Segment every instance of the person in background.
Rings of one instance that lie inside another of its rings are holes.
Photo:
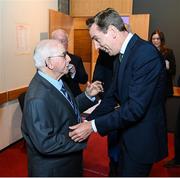
[[[93,74],[93,78],[92,81],[94,81],[98,80],[102,82],[103,84],[104,91],[103,93],[99,93],[100,98],[103,99],[104,97],[104,96],[109,88],[110,84],[111,85],[113,73],[113,63],[115,59],[115,57],[113,56],[109,56],[108,53],[104,52],[103,50],[99,50],[99,54],[97,59],[96,62]]]
[[[115,130],[120,130],[119,146],[120,152],[118,168],[118,176],[129,176],[144,177],[149,175],[152,167],[153,163],[163,159],[168,155],[167,142],[167,132],[165,118],[165,101],[166,75],[165,62],[155,47],[150,43],[141,39],[138,35],[130,33],[126,30],[124,23],[118,12],[113,9],[109,8],[100,12],[86,21],[91,38],[94,42],[97,49],[103,50],[111,56],[119,55],[114,62],[114,73],[113,82],[110,89],[100,104],[101,109],[105,110],[107,113],[90,121],[84,122],[70,127],[69,136],[75,141],[79,143],[87,138],[93,131],[98,133],[103,136]],[[118,101],[120,107],[114,109]]]
[[[173,80],[175,76],[176,72],[176,63],[174,54],[172,49],[168,48],[165,43],[165,36],[163,32],[158,29],[153,32],[152,33],[150,37],[150,42],[152,42],[162,55],[164,59],[166,64],[167,78],[168,79],[167,86],[167,97],[172,97],[173,95]],[[175,131],[175,140],[174,144],[175,148],[175,157],[171,160],[164,164],[166,165],[163,165],[167,168],[176,167],[180,167],[180,140],[179,142],[180,134],[180,128],[179,130],[180,123],[179,118],[178,118],[180,114],[178,114],[177,117]]]
[[[81,122],[80,112],[82,112],[96,103],[95,96],[96,95],[103,90],[101,82],[97,81],[91,84],[88,82],[85,92],[74,98],[72,93],[64,81],[61,80],[62,76],[68,73],[68,66],[71,58],[67,55],[65,47],[59,40],[43,40],[38,43],[35,49],[34,56],[35,67],[37,68],[37,72],[31,81],[25,97],[24,107],[21,128],[23,136],[27,144],[28,166],[28,176],[37,177],[61,177],[82,176],[82,151],[86,146],[86,142],[76,143],[68,136],[70,126]]]
[[[74,96],[76,96],[80,94],[82,92],[80,88],[79,84],[86,84],[86,83],[88,80],[88,74],[87,74],[83,64],[82,59],[78,56],[75,55],[68,52],[67,53],[71,59],[69,67],[69,73],[63,76],[62,79],[64,81],[68,84],[68,86],[71,90]],[[67,51],[68,47],[68,35],[63,29],[59,29],[54,31],[53,30],[51,37],[52,35],[52,39],[55,39],[61,41],[61,42],[64,46]]]
[[[99,54],[97,59],[93,75],[93,80],[91,81],[95,81],[97,80],[102,82],[103,84],[104,92],[100,93],[99,94],[100,99],[102,100],[105,96],[107,92],[111,85],[113,77],[113,64],[116,57],[114,56],[108,56],[110,55],[102,50],[99,50]],[[119,155],[119,133],[118,131],[114,131],[109,133],[107,139],[108,147],[109,167],[109,176],[112,177],[117,176],[117,172]],[[101,115],[105,114],[105,110],[99,110],[98,107],[89,115],[90,116],[86,119],[90,118],[92,118],[91,119]]]
[[[176,63],[174,54],[172,49],[168,48],[165,43],[165,36],[163,32],[158,29],[151,34],[150,39],[150,40],[160,52],[162,55],[165,61],[167,74],[167,96],[169,97],[173,96],[173,80],[175,76],[176,72]]]

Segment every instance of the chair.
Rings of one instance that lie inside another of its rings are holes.
[[[24,92],[20,94],[18,98],[18,100],[22,113],[23,111],[24,105],[24,101],[26,92]]]

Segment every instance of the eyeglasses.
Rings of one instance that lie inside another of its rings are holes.
[[[65,57],[67,53],[68,52],[65,52],[61,55],[53,56],[49,56],[48,59],[55,58],[65,58]]]

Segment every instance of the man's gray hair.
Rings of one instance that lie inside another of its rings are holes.
[[[34,51],[34,56],[33,56],[35,64],[35,67],[38,69],[40,69],[46,66],[46,61],[48,58],[49,57],[53,56],[54,54],[57,50],[57,48],[55,48],[59,43],[59,41],[51,39],[49,41],[49,39],[47,40],[43,40],[38,43]]]

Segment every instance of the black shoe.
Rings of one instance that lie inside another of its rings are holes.
[[[117,177],[118,175],[118,163],[114,161],[111,159],[109,165],[109,177]]]
[[[169,168],[180,168],[180,163],[176,163],[174,159],[171,160],[164,164],[164,167]]]

